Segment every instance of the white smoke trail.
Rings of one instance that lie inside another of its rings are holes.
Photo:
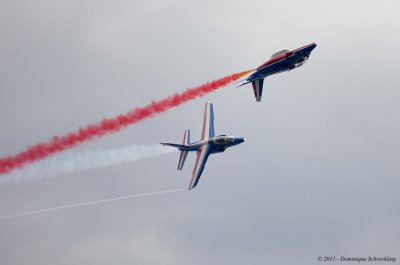
[[[0,185],[7,183],[12,183],[31,182],[54,177],[63,174],[73,173],[96,168],[102,168],[114,165],[136,161],[148,158],[153,158],[176,151],[177,149],[157,144],[151,144],[149,145],[133,145],[121,148],[108,149],[86,150],[81,151],[77,150],[72,150],[61,153],[44,160],[39,161],[7,174],[0,175]]]
[[[0,221],[6,219],[31,215],[42,213],[46,212],[59,210],[84,206],[96,204],[108,202],[119,200],[123,200],[125,199],[142,197],[167,193],[168,193],[184,191],[187,189],[173,189],[175,190],[170,190],[154,192],[138,194],[124,196],[94,201],[78,203],[72,204],[56,207],[49,208],[32,211],[16,214],[11,215],[3,216],[0,217]]]

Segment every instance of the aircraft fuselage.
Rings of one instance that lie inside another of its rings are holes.
[[[239,144],[244,142],[246,138],[242,137],[237,137],[221,135],[215,137],[209,138],[196,142],[191,143],[189,146],[190,149],[187,151],[198,151],[201,146],[208,145],[210,149],[210,154],[218,153],[223,152],[228,148]]]
[[[261,65],[257,68],[256,72],[255,72],[247,78],[248,82],[269,76],[278,73],[282,72],[289,71],[300,66],[304,64],[309,57],[312,51],[317,45],[317,43],[312,43],[305,46],[289,51],[290,50],[285,50],[281,52],[277,55],[272,57],[272,58]]]

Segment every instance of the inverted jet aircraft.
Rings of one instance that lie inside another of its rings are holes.
[[[253,88],[255,96],[257,102],[260,102],[262,95],[264,78],[271,75],[287,71],[289,71],[302,65],[306,62],[310,55],[312,50],[317,46],[317,42],[292,50],[285,49],[278,52],[272,55],[270,59],[258,67],[255,72],[246,79],[244,83],[239,86],[239,87],[247,84],[252,83]]]
[[[204,116],[201,140],[196,142],[190,143],[190,130],[188,129],[185,131],[182,144],[167,143],[163,142],[161,144],[177,148],[181,151],[177,169],[182,171],[188,152],[195,151],[197,152],[197,157],[192,176],[188,190],[193,189],[197,185],[203,171],[209,155],[212,154],[224,152],[228,148],[239,144],[245,141],[245,137],[235,137],[223,135],[215,136],[214,127],[214,120],[213,105],[210,103],[206,103],[205,106]]]

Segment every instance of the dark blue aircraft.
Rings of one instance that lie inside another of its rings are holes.
[[[284,49],[272,55],[270,59],[257,68],[255,72],[246,79],[244,83],[239,86],[242,86],[252,82],[253,89],[257,103],[261,101],[263,86],[264,78],[271,75],[287,71],[289,71],[302,65],[306,62],[310,55],[312,50],[317,46],[316,42],[304,46],[293,50]]]
[[[245,141],[245,137],[237,137],[222,135],[215,136],[214,127],[214,120],[213,105],[210,103],[206,103],[205,107],[201,140],[196,142],[190,143],[190,131],[189,129],[184,132],[183,144],[167,143],[163,142],[160,144],[174,147],[181,151],[177,169],[182,171],[188,152],[193,151],[197,151],[197,156],[191,180],[189,186],[189,190],[194,188],[197,184],[203,171],[209,155],[212,154],[224,152],[228,148],[237,145]]]

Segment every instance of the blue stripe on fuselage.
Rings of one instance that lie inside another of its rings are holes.
[[[253,80],[260,79],[266,77],[275,73],[284,71],[289,70],[291,65],[292,65],[295,60],[291,58],[295,57],[296,56],[291,56],[291,57],[283,59],[265,67],[257,71],[247,78],[247,80],[251,82]]]

